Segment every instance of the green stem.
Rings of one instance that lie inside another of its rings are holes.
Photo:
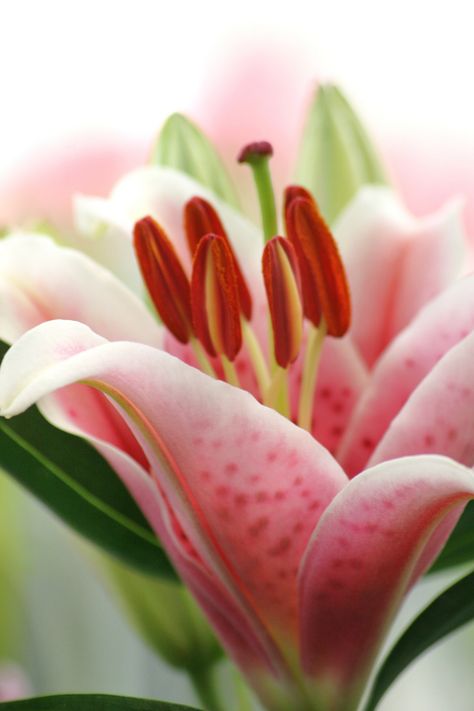
[[[199,700],[203,705],[205,711],[226,711],[219,697],[216,687],[214,679],[215,674],[214,667],[209,666],[193,671],[189,671],[189,676],[195,692]]]

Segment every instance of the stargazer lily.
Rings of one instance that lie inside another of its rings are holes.
[[[468,500],[474,497],[474,373],[474,276],[453,282],[462,258],[462,230],[453,207],[427,220],[413,220],[387,188],[364,189],[335,224],[336,243],[311,194],[297,185],[287,189],[284,200],[285,238],[277,233],[271,195],[267,194],[266,244],[255,226],[193,181],[172,170],[149,167],[126,177],[107,200],[81,198],[78,209],[93,248],[132,289],[87,257],[35,235],[14,236],[0,242],[0,337],[14,343],[0,370],[0,407],[8,418],[37,402],[45,416],[57,426],[87,438],[111,463],[144,512],[180,574],[203,607],[225,646],[271,711],[354,711],[383,638],[405,594],[436,558]],[[264,185],[270,146],[262,141],[242,153]],[[163,324],[159,327],[142,300],[145,288]]]

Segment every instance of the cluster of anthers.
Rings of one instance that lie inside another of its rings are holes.
[[[200,197],[193,197],[184,205],[184,228],[192,260],[191,279],[186,273],[171,242],[159,224],[149,215],[135,223],[134,244],[141,271],[152,301],[164,324],[179,342],[192,345],[199,367],[210,376],[221,377],[237,387],[240,383],[234,361],[245,344],[257,381],[261,402],[290,417],[287,376],[290,367],[298,357],[306,332],[306,345],[298,409],[294,417],[300,426],[310,430],[318,363],[325,336],[342,337],[350,325],[350,296],[344,268],[334,239],[319,211],[313,196],[302,186],[288,186],[284,194],[284,220],[287,237],[279,236],[274,197],[268,162],[273,149],[267,141],[247,145],[239,156],[239,162],[251,165],[259,197],[265,241],[262,258],[262,271],[269,309],[269,345],[267,358],[252,327],[252,297],[239,263],[217,212],[208,201]]]

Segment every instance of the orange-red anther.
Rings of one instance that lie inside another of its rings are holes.
[[[242,345],[242,337],[238,296],[238,287],[233,256],[224,238],[220,235],[210,234],[200,239],[194,258],[191,282],[191,298],[194,329],[197,336],[211,356],[224,354],[230,360],[234,360]]]
[[[231,245],[224,227],[216,211],[210,203],[201,197],[193,197],[186,204],[184,210],[184,226],[191,255],[194,255],[200,240],[204,236],[211,233],[222,236],[226,242],[233,257],[238,286],[240,308],[245,317],[250,320],[252,313],[252,303],[251,296],[239,264]]]
[[[302,334],[303,311],[300,293],[299,272],[295,249],[287,239],[277,236],[267,243],[264,250],[262,260],[263,274],[272,323],[275,357],[277,362],[281,367],[285,368],[297,358],[300,349]]]
[[[313,204],[313,199],[310,193],[305,188],[298,186],[290,186],[285,189],[284,198],[284,218],[287,236],[293,245],[296,251],[301,277],[301,284],[304,316],[316,325],[319,325],[322,315],[321,306],[318,293],[315,287],[309,262],[306,258],[296,234],[294,223],[292,218],[293,214],[289,207],[295,199],[306,199]]]
[[[157,311],[165,325],[180,342],[187,343],[192,335],[192,319],[189,280],[170,241],[164,231],[152,217],[148,216],[138,221],[134,228],[134,247],[141,272],[151,298]]]
[[[319,212],[314,201],[303,196],[293,198],[289,203],[287,209],[288,235],[297,248],[298,257],[302,254],[308,268],[303,270],[302,279],[311,281],[303,286],[304,295],[308,293],[311,286],[316,292],[320,310],[325,319],[329,336],[342,337],[349,328],[351,315],[350,293],[344,268],[335,240]],[[320,323],[309,316],[316,326]]]

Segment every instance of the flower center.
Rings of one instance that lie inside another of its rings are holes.
[[[269,161],[273,151],[269,142],[257,142],[244,147],[238,160],[251,166],[259,198],[265,242],[262,257],[262,272],[268,306],[268,347],[260,342],[254,330],[258,314],[254,314],[251,293],[219,215],[209,202],[196,195],[184,205],[184,226],[189,249],[193,260],[191,275],[187,274],[165,232],[151,216],[144,217],[136,223],[134,231],[135,251],[145,284],[161,320],[177,340],[192,347],[199,367],[210,376],[223,378],[233,385],[240,387],[236,359],[246,359],[252,366],[261,402],[276,409],[306,429],[311,430],[318,365],[325,336],[342,337],[350,325],[350,297],[344,269],[334,238],[323,219],[311,194],[301,186],[288,186],[284,196],[284,218],[286,237],[278,235],[278,224]],[[302,360],[302,376],[297,411],[291,412],[287,380],[299,356]]]

